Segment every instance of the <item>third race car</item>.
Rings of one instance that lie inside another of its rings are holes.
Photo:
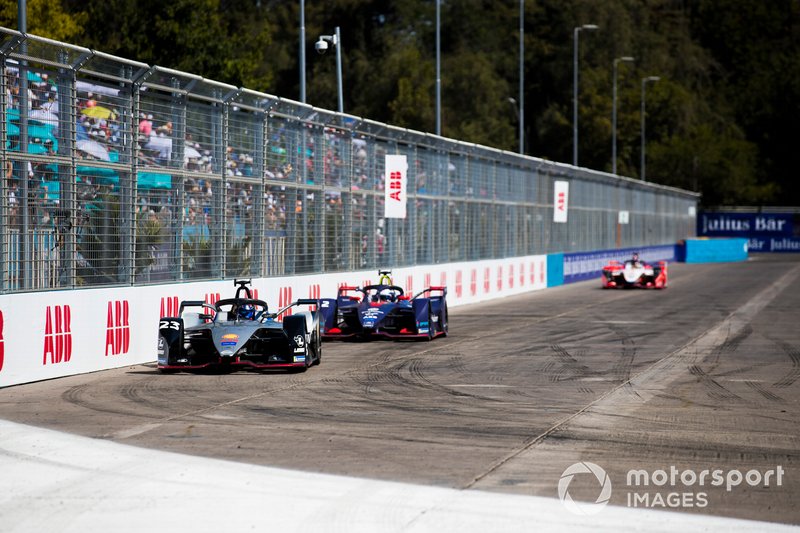
[[[632,258],[622,263],[618,261],[611,261],[602,269],[601,280],[603,289],[618,288],[644,288],[663,289],[667,287],[667,261],[661,261],[654,265],[645,262],[639,259],[638,253],[634,253]]]

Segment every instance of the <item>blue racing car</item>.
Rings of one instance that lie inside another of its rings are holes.
[[[413,296],[407,296],[402,288],[392,283],[389,271],[379,271],[380,283],[363,287],[346,286],[340,287],[336,298],[320,299],[321,325],[321,335],[323,339],[346,338],[350,337],[367,338],[381,337],[421,339],[430,340],[438,336],[446,336],[448,332],[448,313],[446,300],[447,288],[442,286],[431,286]]]

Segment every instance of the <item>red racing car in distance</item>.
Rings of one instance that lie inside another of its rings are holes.
[[[610,261],[602,270],[601,280],[603,289],[618,288],[632,288],[663,289],[667,287],[668,270],[666,261],[659,261],[656,265],[639,260],[638,254],[634,254],[632,259],[627,260],[623,263],[618,261]]]

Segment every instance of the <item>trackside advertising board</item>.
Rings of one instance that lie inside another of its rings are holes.
[[[211,304],[234,295],[235,287],[232,280],[115,288],[70,290],[0,295],[0,387],[156,361],[159,318],[176,316],[182,300],[201,300]],[[446,286],[449,308],[547,288],[547,255],[536,255],[502,259],[399,268],[392,270],[393,282],[412,295],[432,286]],[[378,282],[377,270],[271,278],[255,278],[251,285],[255,297],[266,301],[272,312],[300,298],[334,298],[341,285],[363,286]],[[458,336],[458,323],[451,323],[451,333]]]
[[[701,212],[697,219],[698,226],[696,235],[707,237],[742,237],[748,239],[748,248],[750,252],[800,252],[800,216],[792,214],[778,213],[710,212]]]
[[[565,181],[554,181],[554,202],[553,221],[556,223],[566,223],[568,220],[569,192],[569,182]]]
[[[385,160],[385,171],[386,175],[385,184],[385,217],[406,219],[406,207],[407,173],[408,167],[406,155],[386,155]]]

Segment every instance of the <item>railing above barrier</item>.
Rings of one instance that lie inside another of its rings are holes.
[[[8,230],[0,233],[0,289],[1,293],[92,286],[120,286],[170,281],[287,275],[495,258],[519,255],[668,243],[694,234],[697,194],[453,140],[329,111],[270,95],[72,45],[0,28],[0,90],[0,156],[5,170],[0,203],[0,223]],[[386,159],[390,155],[405,155],[408,169],[405,176],[408,208],[405,218],[388,218],[385,211]],[[52,234],[55,246],[42,257],[38,237]],[[557,182],[569,185],[569,201],[557,206]],[[628,223],[619,223],[622,210]]]

